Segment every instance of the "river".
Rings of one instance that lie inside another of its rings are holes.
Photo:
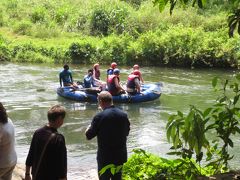
[[[61,104],[65,106],[67,110],[67,115],[64,125],[58,130],[65,135],[68,152],[68,177],[70,180],[75,179],[87,179],[96,173],[96,138],[88,142],[85,137],[84,132],[91,121],[92,117],[98,112],[96,103],[84,103],[67,100],[57,96],[56,89],[59,85],[58,73],[62,69],[62,65],[26,64],[0,63],[0,100],[5,106],[8,112],[9,117],[13,120],[16,130],[16,145],[18,157],[18,163],[24,164],[28,152],[31,139],[33,132],[47,122],[46,114],[50,106],[57,104]],[[213,70],[212,69],[204,70],[176,69],[171,68],[145,67],[141,69],[145,83],[156,82],[163,82],[162,96],[157,100],[151,102],[136,104],[117,104],[117,106],[127,112],[131,123],[131,130],[128,139],[128,144],[129,156],[132,152],[132,149],[141,148],[150,152],[166,157],[170,146],[166,139],[166,124],[169,115],[175,113],[180,110],[186,113],[189,109],[190,104],[196,105],[200,108],[205,108],[212,104],[216,98],[216,94],[211,87],[211,81],[214,76],[218,76],[228,78],[232,76],[233,71]],[[69,67],[73,72],[74,80],[81,80],[90,66],[72,65]],[[240,138],[234,137],[235,148],[233,149],[235,157],[231,162],[231,167],[238,167],[240,156]],[[120,67],[121,71],[121,81],[127,80],[127,75],[131,72],[131,67]],[[105,79],[105,67],[99,67],[102,71],[102,78]]]

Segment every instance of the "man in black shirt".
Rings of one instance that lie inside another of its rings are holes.
[[[127,161],[127,150],[126,143],[130,128],[130,123],[128,119],[127,114],[121,110],[113,106],[112,97],[110,93],[106,91],[102,91],[98,96],[98,100],[99,104],[103,111],[97,114],[93,119],[90,126],[87,129],[85,133],[88,140],[89,140],[97,136],[98,148],[97,154],[98,170],[99,171],[104,167],[109,164],[121,165]],[[113,176],[109,170],[99,177],[100,180],[109,180],[110,178],[113,180],[121,180],[121,172],[116,174]]]
[[[47,125],[35,131],[32,139],[30,149],[26,161],[26,167],[25,180],[31,180],[30,173],[30,168],[33,180],[67,180],[67,156],[64,136],[58,133],[57,129],[62,126],[66,113],[64,107],[56,105],[49,109],[48,114],[48,121],[49,121]]]

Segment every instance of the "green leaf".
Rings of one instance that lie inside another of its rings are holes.
[[[112,175],[114,175],[116,171],[116,170],[115,166],[110,169]]]
[[[218,77],[214,77],[212,81],[212,85],[214,89],[215,88],[217,84],[218,80]]]
[[[236,76],[236,79],[240,81],[240,74],[239,72]]]
[[[230,147],[233,147],[234,145],[231,139],[228,138],[228,143]]]
[[[209,115],[209,114],[212,110],[212,108],[208,108],[204,111],[203,116],[205,117]]]
[[[110,164],[102,168],[99,172],[100,176],[106,172],[107,170],[112,168],[116,166],[114,164]]]

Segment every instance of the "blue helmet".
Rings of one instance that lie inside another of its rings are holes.
[[[113,70],[113,74],[120,74],[120,70],[116,68]]]

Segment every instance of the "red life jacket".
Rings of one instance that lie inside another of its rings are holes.
[[[109,75],[107,81],[108,91],[112,94],[117,94],[118,93],[118,89],[116,87],[114,82],[114,78],[117,78],[119,83],[119,77],[116,75]]]
[[[136,89],[136,85],[134,81],[136,77],[137,78],[140,80],[138,75],[136,75],[130,74],[128,77],[127,88]]]

